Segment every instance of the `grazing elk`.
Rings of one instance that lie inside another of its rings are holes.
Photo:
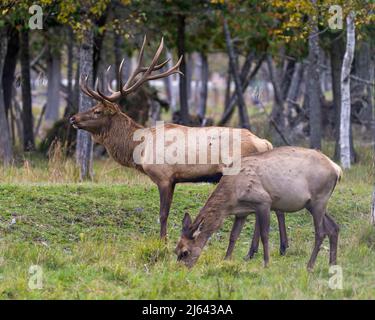
[[[193,223],[188,213],[184,217],[181,237],[175,250],[178,260],[182,260],[188,267],[192,267],[200,256],[202,249],[214,231],[219,229],[226,217],[232,214],[237,217],[231,235],[234,241],[238,238],[246,216],[251,212],[255,212],[260,235],[264,250],[264,263],[266,267],[269,261],[268,238],[270,219],[270,210],[280,210],[284,212],[295,212],[305,208],[312,214],[315,230],[315,245],[308,264],[308,269],[312,270],[319,250],[325,236],[329,236],[330,248],[330,264],[336,264],[337,246],[339,227],[335,222],[326,212],[328,201],[336,185],[342,174],[341,168],[320,152],[315,150],[295,147],[280,147],[267,152],[253,155],[242,159],[242,169],[238,175],[227,175],[222,178]]]
[[[145,160],[147,155],[159,153],[166,145],[156,150],[154,142],[157,132],[157,128],[149,128],[149,133],[143,141],[135,141],[134,137],[143,127],[135,122],[120,110],[116,102],[123,97],[134,91],[147,81],[162,78],[179,72],[180,59],[175,66],[168,70],[158,74],[151,74],[167,64],[168,60],[160,64],[156,64],[163,49],[163,38],[149,67],[142,67],[143,54],[146,41],[145,36],[140,52],[137,66],[124,85],[121,77],[124,60],[121,64],[118,73],[119,91],[114,91],[107,85],[111,95],[107,96],[98,89],[98,81],[96,81],[95,90],[90,89],[87,84],[87,77],[81,78],[80,87],[85,94],[100,102],[88,111],[75,114],[70,120],[71,124],[76,128],[90,132],[94,141],[103,145],[114,160],[124,166],[134,168],[147,175],[158,187],[160,198],[160,235],[163,239],[167,233],[167,220],[176,183],[185,182],[200,182],[204,181],[217,182],[221,177],[225,168],[221,157],[217,163],[197,164],[186,163],[171,164],[166,161],[159,163],[150,163]],[[239,150],[239,156],[247,155],[272,149],[272,145],[266,140],[259,138],[246,129],[231,129],[233,134],[230,142],[232,146],[237,145]],[[211,135],[211,141],[206,147],[207,154],[210,155],[212,150],[210,145],[212,141],[221,139],[225,128],[214,127],[192,128],[175,124],[164,124],[163,129],[166,137],[171,132],[176,130],[183,134],[187,134],[190,129],[196,137],[209,135],[213,128],[217,132]],[[282,237],[279,251],[283,253],[288,245],[285,228],[284,214],[277,212]],[[142,154],[141,161],[135,161],[134,154],[141,143],[144,149]],[[186,153],[186,159],[198,156],[197,151],[187,148]],[[194,142],[185,144],[189,146],[198,144]],[[234,136],[239,137],[235,142]]]

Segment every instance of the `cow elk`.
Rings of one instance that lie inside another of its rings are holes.
[[[219,229],[226,217],[230,215],[235,215],[235,223],[232,231],[231,238],[234,243],[238,237],[246,217],[251,212],[255,213],[260,235],[264,250],[264,263],[267,267],[269,260],[268,237],[270,222],[270,210],[280,210],[284,212],[295,212],[305,208],[312,214],[315,230],[315,244],[308,265],[308,269],[312,270],[321,245],[325,236],[329,236],[330,248],[330,264],[336,264],[337,247],[339,228],[335,222],[327,213],[327,203],[334,189],[342,174],[341,168],[320,152],[315,150],[293,147],[280,147],[267,152],[256,154],[242,159],[242,168],[238,175],[228,175],[223,177],[193,223],[188,213],[184,217],[181,237],[175,250],[178,259],[184,262],[186,266],[192,267],[200,255],[203,248],[213,232]]]
[[[149,133],[144,141],[134,141],[134,135],[144,128],[135,122],[124,113],[120,109],[116,102],[123,97],[133,92],[147,81],[166,77],[173,74],[180,73],[179,68],[182,58],[169,70],[157,74],[153,72],[161,69],[167,64],[168,60],[157,64],[163,48],[163,38],[149,67],[142,66],[146,38],[145,36],[140,52],[137,66],[124,85],[121,76],[124,62],[123,60],[118,71],[118,77],[119,91],[113,91],[109,83],[108,89],[111,93],[108,97],[100,91],[96,80],[95,90],[89,88],[87,84],[87,76],[81,78],[80,87],[85,94],[98,101],[98,104],[87,111],[79,113],[71,117],[70,122],[75,128],[90,132],[94,141],[103,145],[116,162],[124,166],[134,168],[147,175],[158,187],[160,198],[160,237],[165,239],[167,232],[167,220],[176,183],[185,182],[219,181],[225,167],[221,158],[216,163],[208,164],[175,163],[171,165],[167,160],[159,163],[150,163],[145,160],[147,155],[154,154],[164,148],[164,146],[156,150],[154,142],[157,131],[157,127],[149,128]],[[247,155],[272,149],[272,145],[266,140],[259,138],[246,129],[231,129],[233,134],[230,143],[239,147],[239,156]],[[216,133],[210,136],[212,140],[221,140],[225,128],[214,127],[192,128],[175,124],[164,124],[162,128],[166,137],[171,132],[176,130],[184,134],[191,132],[197,137],[209,135],[213,128]],[[279,251],[284,251],[287,246],[284,217],[284,213],[278,213],[282,237]],[[140,161],[135,161],[134,153],[142,143],[144,149]],[[197,152],[187,147],[186,158],[197,157]],[[208,156],[211,151],[209,143],[206,148]],[[234,136],[238,136],[238,141],[234,141]],[[196,141],[191,144],[196,146]]]

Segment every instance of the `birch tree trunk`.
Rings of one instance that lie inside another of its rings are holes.
[[[7,41],[8,43],[7,37],[6,30],[3,26],[0,29],[0,133],[1,131],[0,138],[0,159],[6,167],[11,164],[13,158],[12,145],[9,128],[8,120],[6,115],[4,98],[3,89],[3,77],[2,77],[7,49]]]
[[[375,224],[375,185],[374,188],[372,198],[371,214],[371,221],[374,226]]]
[[[351,66],[353,61],[355,45],[355,35],[354,16],[354,12],[351,11],[348,15],[346,19],[347,27],[347,38],[346,49],[343,62],[341,76],[341,103],[340,126],[340,158],[343,168],[350,168],[351,164],[350,134],[350,119],[351,109],[350,86],[350,78]]]
[[[232,71],[233,77],[235,84],[235,90],[237,97],[238,106],[239,110],[240,124],[242,128],[250,129],[250,124],[247,110],[243,94],[242,88],[242,84],[238,70],[236,61],[236,57],[233,46],[227,21],[224,17],[224,31],[225,37],[228,53],[230,63],[230,67]]]
[[[77,144],[76,155],[77,163],[80,169],[80,177],[81,181],[84,180],[92,179],[93,174],[92,169],[93,143],[90,135],[87,131],[79,130],[77,136]],[[84,34],[80,48],[80,60],[79,64],[80,68],[80,75],[89,75],[89,84],[92,88],[93,84],[93,35],[92,30],[87,30]],[[92,98],[88,97],[80,90],[79,99],[79,112],[87,111],[92,105]]]
[[[343,59],[345,52],[345,45],[342,37],[337,37],[336,35],[337,39],[332,39],[330,47],[329,46],[331,65],[331,79],[333,99],[334,116],[334,122],[335,146],[335,151],[334,158],[336,161],[340,161],[340,133],[341,95],[340,81],[341,77],[341,71]]]

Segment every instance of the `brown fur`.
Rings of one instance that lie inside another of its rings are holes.
[[[175,184],[181,182],[194,182],[207,181],[218,182],[223,172],[223,163],[215,164],[150,164],[146,163],[136,164],[133,159],[133,154],[134,150],[141,142],[133,141],[133,135],[135,131],[144,128],[132,120],[126,114],[122,113],[116,104],[107,102],[101,102],[90,110],[77,114],[71,118],[71,123],[77,128],[89,131],[92,135],[94,141],[103,145],[114,160],[124,166],[134,168],[149,176],[154,183],[158,186],[160,197],[160,219],[161,227],[160,234],[162,238],[166,237],[167,229],[167,221],[174,191]],[[232,129],[241,132],[241,155],[246,156],[254,153],[266,151],[272,149],[272,144],[266,140],[259,138],[246,129]],[[175,124],[165,124],[164,127],[165,132],[178,128],[183,132],[187,132],[189,128],[197,131],[197,136],[203,132],[211,129],[215,127],[193,128],[187,127]],[[286,230],[281,243],[283,247],[287,246]],[[153,150],[148,150],[149,143],[146,147],[145,153],[156,152]],[[151,135],[155,136],[156,128],[151,128]],[[210,155],[210,149],[208,149],[208,158]],[[219,131],[224,128],[218,127]]]
[[[231,214],[235,215],[240,230],[243,224],[243,218],[252,212],[256,212],[256,219],[264,249],[264,261],[267,266],[269,258],[268,249],[269,215],[270,210],[293,212],[306,208],[313,215],[315,230],[315,246],[308,265],[309,270],[313,268],[317,254],[324,237],[328,235],[330,242],[330,264],[336,264],[337,244],[339,227],[326,213],[327,203],[341,174],[341,169],[327,157],[318,151],[294,147],[283,147],[248,157],[243,159],[243,167],[238,175],[232,176],[224,176],[192,224],[188,213],[183,220],[183,229],[180,240],[175,251],[179,260],[183,260],[187,266],[192,267],[197,260],[204,246],[212,233],[219,229],[226,217]],[[239,231],[233,228],[238,237]]]

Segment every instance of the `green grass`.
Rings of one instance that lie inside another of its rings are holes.
[[[220,231],[214,234],[194,269],[190,271],[176,262],[173,250],[178,239],[183,215],[188,210],[194,217],[215,186],[207,184],[186,184],[177,186],[169,220],[169,239],[166,245],[158,240],[159,227],[158,220],[159,199],[156,187],[145,178],[130,170],[120,169],[110,161],[96,162],[98,177],[107,177],[101,183],[66,183],[70,171],[62,172],[57,183],[42,171],[54,170],[53,164],[33,165],[28,169],[23,166],[13,169],[13,175],[6,171],[2,172],[4,183],[0,185],[0,298],[5,299],[102,299],[300,299],[371,299],[375,297],[375,229],[369,224],[369,210],[373,185],[372,168],[368,165],[358,165],[346,172],[342,181],[337,187],[329,204],[329,212],[341,226],[338,256],[338,263],[343,269],[343,290],[333,290],[329,288],[328,243],[327,239],[318,257],[316,268],[311,274],[306,271],[306,264],[311,253],[314,236],[311,216],[306,212],[288,214],[286,218],[290,243],[286,256],[282,257],[278,254],[278,236],[276,218],[272,216],[271,235],[271,259],[269,268],[264,269],[262,265],[262,251],[250,262],[243,261],[253,229],[254,217],[250,216],[236,247],[233,260],[223,261],[232,220],[228,219]],[[30,289],[28,283],[30,278],[29,269],[31,265],[39,265],[43,271],[43,289]],[[10,223],[14,217],[17,223]]]
[[[313,273],[308,273],[305,267],[311,252],[314,237],[311,216],[305,212],[286,215],[290,247],[285,258],[278,255],[278,236],[276,218],[272,217],[271,234],[271,263],[269,268],[263,269],[261,251],[252,262],[243,261],[253,229],[254,217],[250,216],[238,242],[232,261],[223,261],[232,220],[228,219],[221,230],[213,236],[195,268],[190,271],[177,263],[173,251],[178,239],[183,215],[188,210],[194,217],[215,186],[206,184],[186,184],[177,186],[169,220],[169,239],[167,244],[158,240],[159,227],[158,220],[159,203],[157,190],[148,178],[132,170],[122,168],[110,160],[95,160],[95,177],[92,183],[78,183],[78,173],[72,159],[65,160],[57,151],[48,162],[36,154],[18,158],[16,165],[8,169],[0,168],[0,268],[0,298],[7,299],[43,298],[96,299],[102,298],[151,299],[261,299],[265,298],[286,299],[318,298],[331,299],[370,299],[375,297],[375,231],[369,222],[370,199],[373,186],[373,156],[370,148],[359,147],[360,163],[345,173],[342,182],[337,186],[329,205],[329,212],[341,226],[338,261],[343,270],[343,290],[329,290],[328,242],[325,241]],[[31,290],[28,285],[30,279],[29,268],[33,265],[39,265],[43,271],[43,288]],[[333,154],[332,144],[324,143],[326,154]]]

